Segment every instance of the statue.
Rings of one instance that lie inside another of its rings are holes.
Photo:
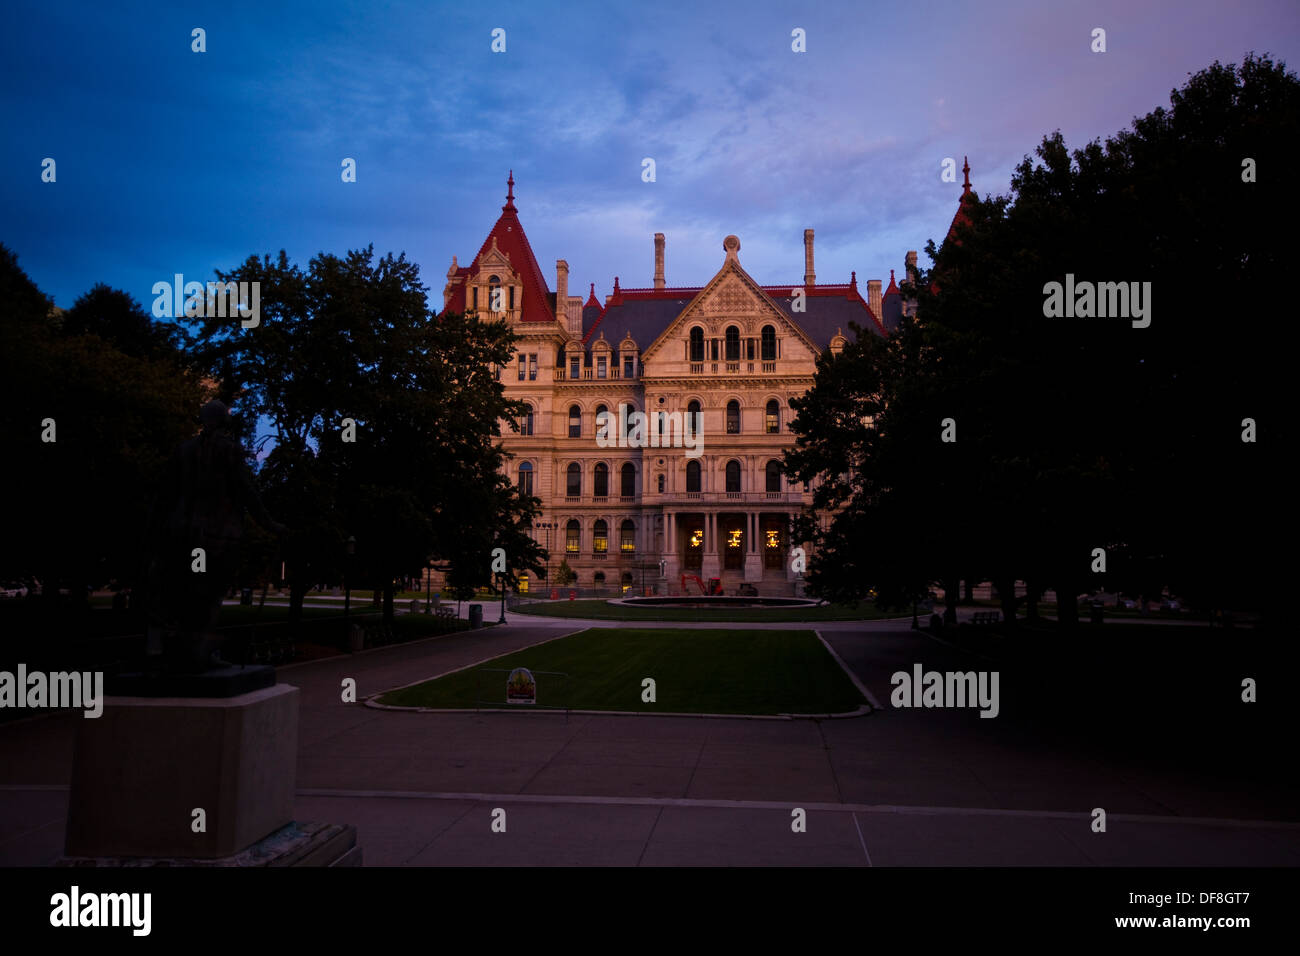
[[[266,512],[255,488],[241,445],[230,432],[231,419],[226,404],[215,400],[204,405],[200,413],[201,434],[182,443],[174,453],[154,505],[151,523],[148,654],[166,670],[192,673],[230,666],[218,656],[220,638],[214,628],[225,594],[238,569],[243,516],[246,509],[261,527],[281,537],[287,530]]]

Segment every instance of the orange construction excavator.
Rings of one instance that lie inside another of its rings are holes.
[[[687,589],[686,582],[689,580],[694,581],[699,589],[701,594],[706,596],[713,595],[721,595],[723,591],[720,578],[710,578],[707,588],[701,578],[695,575],[681,574],[680,583],[683,593],[686,593]]]

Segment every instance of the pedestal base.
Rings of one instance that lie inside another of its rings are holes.
[[[65,849],[68,857],[129,857],[218,859],[239,853],[292,822],[296,774],[299,690],[288,685],[281,684],[228,698],[129,697],[106,696],[102,717],[78,720]]]
[[[356,828],[350,825],[314,823],[292,823],[233,856],[215,859],[172,857],[64,857],[54,865],[64,867],[129,867],[186,866],[213,867],[330,867],[361,866],[363,852],[356,842]]]

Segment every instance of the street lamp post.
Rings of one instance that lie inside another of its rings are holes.
[[[506,595],[505,588],[505,573],[500,571],[499,575],[501,591],[501,607],[499,624],[506,624],[505,611],[505,599]]]
[[[428,567],[426,574],[426,605],[424,614],[432,614],[431,593],[431,584],[433,565],[433,560],[429,558]]]
[[[346,543],[344,571],[345,599],[345,621],[350,616],[350,584],[349,571],[353,556],[355,553],[356,541],[355,537],[350,535]]]

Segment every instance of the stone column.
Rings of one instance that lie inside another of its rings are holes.
[[[706,586],[709,577],[720,577],[721,575],[717,528],[717,516],[715,512],[710,511],[705,513],[705,540],[702,561],[701,577],[705,579]]]

